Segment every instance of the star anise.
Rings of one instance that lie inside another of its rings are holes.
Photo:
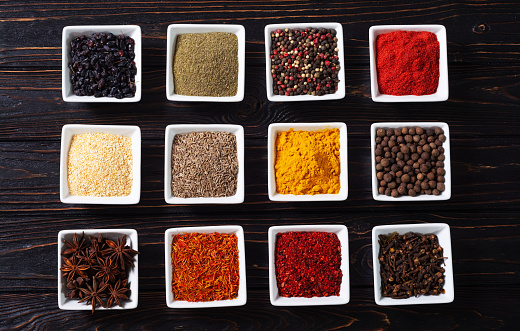
[[[103,251],[103,256],[106,256],[114,260],[115,263],[119,262],[121,269],[125,270],[125,266],[128,265],[134,266],[133,261],[135,260],[133,256],[139,253],[126,245],[126,234],[121,239],[117,238],[117,243],[111,240],[106,239],[106,242],[109,247]]]
[[[75,257],[73,257],[70,260],[64,257],[63,258],[65,265],[60,268],[61,271],[63,271],[63,277],[67,277],[67,281],[71,281],[75,276],[87,277],[87,274],[84,272],[90,268],[90,266],[81,264],[80,265],[81,261]]]
[[[117,265],[113,263],[111,259],[110,258],[104,259],[97,259],[98,264],[94,266],[93,267],[94,270],[98,271],[95,276],[96,277],[100,279],[105,283],[111,282],[115,282],[115,276],[121,273],[118,269],[117,271]]]
[[[94,252],[90,252],[87,250],[83,250],[78,254],[78,258],[86,264],[87,264],[91,267],[97,264],[97,256]]]
[[[107,307],[110,308],[114,302],[121,307],[122,307],[121,300],[127,300],[129,299],[127,295],[124,294],[129,291],[131,290],[126,287],[126,285],[127,281],[125,279],[122,283],[119,279],[116,284],[112,287],[113,286],[109,285],[108,290],[108,294]]]
[[[102,252],[106,247],[105,237],[104,239],[101,233],[97,238],[93,236],[90,236],[91,246],[89,249],[89,253],[94,253],[99,256],[103,255],[102,254]]]
[[[74,233],[73,241],[72,243],[66,240],[64,240],[64,242],[69,248],[65,250],[62,254],[62,255],[66,256],[72,254],[73,257],[78,255],[85,247],[84,233],[81,238],[79,240],[76,233]]]
[[[84,277],[79,277],[76,279],[74,279],[68,282],[66,286],[70,290],[67,294],[66,296],[72,299],[80,299],[84,297],[83,293],[80,289],[86,286],[86,284],[88,280],[88,278]]]
[[[80,290],[86,295],[78,302],[87,302],[87,305],[90,301],[92,305],[92,313],[94,313],[95,308],[98,304],[105,308],[106,307],[102,299],[106,297],[106,294],[102,293],[108,286],[107,284],[100,284],[99,289],[95,276],[93,279],[93,284],[92,288],[88,283],[87,285],[88,289],[80,288]]]

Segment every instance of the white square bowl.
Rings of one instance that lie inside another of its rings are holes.
[[[110,204],[117,205],[136,204],[140,201],[141,181],[141,132],[139,126],[107,125],[92,125],[68,124],[63,126],[61,138],[60,175],[60,200],[64,203],[87,204]],[[84,196],[74,196],[70,194],[68,183],[68,154],[72,138],[75,135],[85,133],[108,133],[130,137],[132,141],[132,155],[133,161],[132,170],[133,180],[131,192],[128,196],[108,197]]]
[[[372,230],[372,246],[374,281],[374,291],[376,304],[383,306],[396,305],[434,304],[445,303],[451,303],[454,299],[454,286],[451,243],[450,229],[447,223],[425,223],[423,224],[413,224],[391,225],[375,226]],[[382,296],[381,287],[380,265],[378,257],[379,253],[379,235],[386,235],[397,231],[400,236],[408,232],[413,232],[423,234],[435,234],[438,238],[439,243],[443,250],[443,255],[448,259],[445,259],[444,273],[445,277],[444,294],[436,295],[422,295],[405,299],[395,299]]]
[[[323,123],[274,123],[269,125],[268,132],[268,196],[271,201],[294,201],[298,202],[309,201],[339,201],[346,200],[348,196],[348,173],[347,138],[347,127],[345,123],[339,122],[325,122]],[[275,160],[276,162],[276,144],[277,134],[292,129],[295,131],[315,131],[327,129],[336,129],[340,129],[340,190],[338,194],[292,195],[294,194],[281,194],[277,192],[276,187]]]
[[[441,122],[381,122],[379,123],[373,123],[370,130],[371,142],[371,161],[372,183],[372,193],[374,200],[385,201],[430,201],[447,200],[451,198],[451,173],[450,138],[449,127],[447,123]],[[444,159],[445,179],[445,189],[439,196],[422,194],[414,197],[408,196],[400,196],[396,198],[383,194],[379,194],[378,189],[378,181],[376,175],[376,168],[375,153],[376,141],[375,143],[377,129],[382,128],[389,128],[393,129],[403,127],[421,127],[425,129],[435,127],[439,127],[443,130],[447,140],[441,145],[444,149],[445,161]]]
[[[165,134],[165,161],[164,187],[165,201],[169,204],[237,204],[243,202],[245,193],[244,174],[244,131],[243,127],[239,125],[221,124],[178,124],[166,126]],[[172,152],[172,146],[175,135],[180,134],[184,134],[194,132],[205,132],[203,131],[222,132],[227,132],[232,133],[236,136],[238,165],[239,165],[237,183],[237,190],[234,196],[226,197],[207,197],[185,198],[175,197],[172,195],[171,184],[172,176],[171,172],[172,166],[171,162]]]
[[[142,80],[142,52],[141,29],[138,25],[86,25],[84,26],[67,26],[63,28],[62,39],[62,94],[64,102],[114,102],[118,103],[123,102],[137,102],[141,100]],[[135,55],[134,61],[136,64],[137,72],[135,76],[136,91],[134,97],[118,99],[114,97],[101,97],[97,98],[93,96],[76,96],[73,91],[70,79],[71,75],[70,69],[68,65],[71,60],[70,55],[70,42],[75,38],[82,35],[88,36],[100,32],[111,33],[117,36],[123,34],[134,39],[135,43],[134,51]]]
[[[370,66],[371,88],[371,94],[373,102],[427,102],[446,101],[449,96],[448,67],[447,54],[447,43],[446,30],[443,25],[381,25],[369,27],[369,33]],[[437,92],[433,94],[420,96],[412,95],[408,95],[398,96],[379,93],[377,77],[376,52],[376,41],[378,35],[395,31],[425,31],[435,33],[440,46],[439,71],[439,79]]]
[[[169,308],[201,308],[220,307],[241,306],[246,304],[247,300],[246,266],[245,259],[245,245],[243,227],[235,225],[228,225],[224,226],[213,226],[191,227],[170,228],[165,231],[165,272],[166,294],[166,303]],[[237,298],[233,299],[202,302],[192,302],[177,300],[174,299],[172,291],[172,262],[171,255],[172,249],[171,245],[173,236],[181,234],[198,233],[210,234],[215,232],[222,234],[236,234],[238,241],[237,245],[239,256],[239,286]]]
[[[168,100],[175,101],[198,102],[239,102],[243,100],[245,88],[245,29],[243,25],[221,24],[170,24],[167,29],[166,84],[166,95]],[[173,67],[173,59],[175,51],[177,36],[190,33],[210,33],[212,32],[224,32],[236,34],[238,39],[238,83],[237,94],[233,96],[225,97],[197,96],[191,96],[175,94],[174,90]]]
[[[90,236],[97,237],[100,233],[103,237],[115,241],[117,237],[121,239],[125,235],[127,236],[126,241],[127,245],[132,249],[138,251],[138,235],[136,230],[132,229],[79,229],[77,230],[63,230],[58,233],[58,305],[60,309],[67,310],[91,310],[92,306],[83,302],[81,303],[77,300],[66,297],[68,291],[67,287],[67,283],[62,276],[60,269],[63,265],[63,259],[61,253],[65,251],[68,247],[65,245],[64,240],[72,242],[75,232],[79,238],[83,234],[86,239]],[[99,306],[94,309],[99,310],[111,310],[132,309],[137,308],[138,302],[138,254],[135,255],[134,267],[129,267],[128,277],[128,281],[131,292],[128,300],[121,302],[123,307],[116,305],[110,308],[106,308]]]
[[[295,225],[293,226],[274,226],[269,228],[268,233],[269,274],[270,301],[273,306],[302,306],[325,305],[339,305],[348,303],[350,299],[349,264],[348,229],[343,225]],[[302,297],[283,297],[279,295],[276,276],[275,263],[275,251],[278,232],[279,233],[293,232],[291,231],[304,232],[322,232],[335,233],[340,241],[341,247],[341,261],[342,279],[339,296],[317,297],[308,298]]]
[[[345,69],[344,52],[343,31],[341,23],[331,22],[323,22],[321,23],[301,23],[279,24],[274,24],[266,25],[264,30],[265,46],[266,72],[266,85],[267,97],[269,101],[281,102],[302,101],[317,101],[341,99],[345,97]],[[294,28],[304,29],[309,27],[314,28],[336,29],[337,33],[336,37],[338,38],[337,44],[339,49],[338,54],[340,65],[340,69],[338,73],[339,84],[338,89],[335,93],[321,96],[304,95],[290,96],[285,96],[275,95],[273,92],[273,80],[271,74],[271,61],[270,57],[271,45],[271,33],[278,29],[296,29]]]

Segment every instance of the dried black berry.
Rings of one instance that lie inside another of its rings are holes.
[[[122,98],[135,96],[136,89],[135,78],[137,71],[136,65],[134,61],[135,57],[134,48],[135,42],[132,38],[122,35],[115,36],[110,33],[97,33],[90,36],[83,35],[73,39],[70,44],[71,48],[70,53],[71,60],[69,67],[72,73],[70,78],[73,91],[76,96],[114,97],[120,99]]]

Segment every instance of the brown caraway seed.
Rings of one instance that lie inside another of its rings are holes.
[[[67,169],[68,177],[68,183],[70,194],[76,196],[93,196],[102,197],[125,196],[130,195],[133,181],[132,167],[133,163],[131,138],[119,135],[104,133],[86,133],[73,136],[68,155],[68,165]]]
[[[226,132],[193,132],[186,134],[179,134],[174,137],[172,148],[172,196],[184,198],[201,197],[227,197],[235,195],[237,190],[238,170],[237,145],[235,134]]]

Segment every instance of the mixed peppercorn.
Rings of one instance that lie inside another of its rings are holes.
[[[278,95],[292,96],[297,95],[311,95],[320,96],[335,93],[338,89],[339,80],[338,75],[340,68],[338,53],[338,39],[336,35],[336,30],[322,28],[286,29],[277,29],[271,33],[271,49],[270,53],[271,63],[271,74],[273,81],[273,94]]]

